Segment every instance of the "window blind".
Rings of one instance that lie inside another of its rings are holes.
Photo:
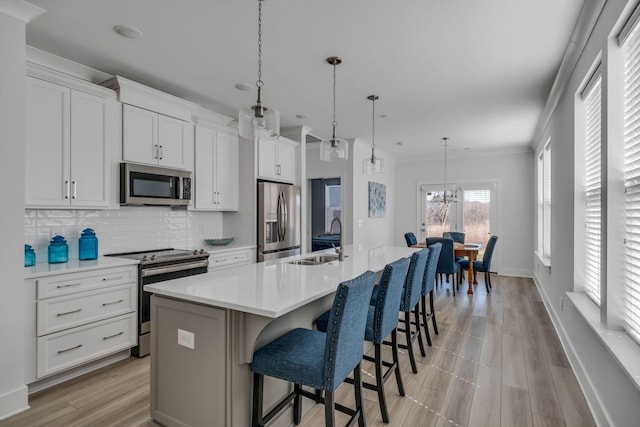
[[[640,26],[636,24],[626,37],[623,48],[625,58],[624,95],[624,138],[625,212],[625,245],[624,316],[625,328],[628,334],[640,344],[640,30]]]
[[[584,253],[585,292],[599,307],[600,303],[601,263],[601,196],[602,192],[601,179],[601,75],[599,71],[590,81],[589,89],[584,94],[585,122],[585,153],[584,157],[586,202],[585,217],[585,238]]]
[[[543,245],[543,256],[547,258],[551,258],[551,247],[550,243],[551,237],[551,200],[552,196],[551,189],[551,157],[550,142],[548,142],[544,149],[543,161],[544,177],[543,176],[544,184],[544,200],[543,223],[544,228]]]

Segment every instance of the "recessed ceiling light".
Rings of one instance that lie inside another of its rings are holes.
[[[405,144],[405,142],[403,141],[400,141],[396,142],[396,145],[400,146],[404,146]]]
[[[129,26],[120,24],[113,27],[114,31],[120,35],[127,38],[134,39],[141,38],[143,35],[142,31],[136,28]]]
[[[381,116],[380,114],[380,118],[385,118],[388,116],[386,114],[382,114]]]
[[[310,117],[309,115],[305,114],[298,114],[297,113],[296,118],[301,119],[309,119]]]
[[[465,147],[464,150],[465,151],[471,150],[471,148],[469,147]]]
[[[248,84],[244,83],[236,83],[234,86],[235,88],[239,90],[248,91],[252,89],[252,86]]]

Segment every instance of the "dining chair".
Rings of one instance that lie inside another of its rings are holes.
[[[365,426],[362,398],[361,364],[363,353],[363,342],[367,320],[369,304],[375,281],[375,272],[368,271],[354,279],[340,283],[337,289],[327,323],[332,326],[326,333],[303,328],[296,328],[288,332],[254,352],[250,368],[253,373],[253,392],[252,427],[264,426],[293,401],[293,420],[296,425],[300,424],[302,414],[301,397],[305,397],[325,405],[325,426],[335,426],[335,409],[350,416],[349,426],[357,420],[360,427]],[[263,414],[264,375],[294,383],[294,389],[264,416]],[[354,378],[355,409],[348,408],[335,402],[333,394],[352,371]],[[316,394],[303,389],[302,385],[316,388]]]
[[[490,276],[490,270],[492,258],[496,243],[498,239],[498,236],[492,235],[487,243],[484,254],[482,260],[477,260],[473,261],[473,268],[474,272],[484,272],[485,287],[487,292],[489,293],[492,286]],[[468,270],[469,265],[468,260],[463,260],[465,261],[459,263],[462,270]]]
[[[422,322],[425,332],[426,339],[429,346],[432,346],[432,344],[428,328],[428,319],[430,316],[433,325],[434,333],[438,335],[434,304],[434,289],[436,277],[436,270],[442,248],[442,243],[435,243],[429,246],[429,254],[427,260],[423,277],[421,297],[421,306]],[[427,311],[426,298],[429,294],[429,311]]]
[[[404,349],[408,352],[413,373],[418,373],[413,348],[413,343],[417,337],[421,354],[424,358],[426,354],[421,334],[420,323],[420,317],[418,311],[418,306],[422,289],[422,281],[429,251],[425,248],[412,254],[403,289],[403,292],[400,303],[400,311],[405,315],[398,320],[403,326],[398,328],[398,332],[405,332],[406,344],[398,344],[399,348]],[[415,320],[411,321],[412,313]],[[412,325],[416,326],[415,331],[413,330]]]
[[[382,419],[386,423],[390,422],[384,389],[384,384],[394,372],[400,396],[405,396],[398,359],[397,333],[398,317],[398,309],[408,268],[410,262],[408,258],[403,258],[385,266],[379,283],[375,288],[375,298],[370,302],[364,339],[374,344],[374,358],[365,354],[362,358],[375,364],[375,384],[363,382],[363,387],[377,392]],[[382,345],[390,334],[391,336],[391,346],[392,362],[384,361],[382,355]],[[327,311],[316,320],[316,326],[319,331],[326,332],[329,322],[330,311]],[[351,382],[351,378],[347,378],[345,382]]]
[[[447,232],[443,232],[443,236],[441,237],[447,237],[451,238],[454,242],[459,243],[465,243],[465,232],[449,231]]]
[[[404,234],[405,239],[408,247],[410,247],[417,244],[417,240],[415,234],[411,232],[408,232]]]
[[[456,293],[456,288],[460,282],[459,271],[460,273],[460,264],[455,260],[454,243],[451,238],[427,237],[426,242],[427,247],[428,247],[436,243],[442,243],[442,247],[436,270],[437,273],[451,275],[449,274],[457,275],[452,286],[454,297]]]

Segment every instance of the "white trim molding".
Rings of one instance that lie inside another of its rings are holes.
[[[28,404],[24,404],[28,402],[28,390],[27,386],[23,386],[16,389],[0,395],[0,421],[7,418],[29,409],[30,408]]]
[[[41,15],[47,12],[46,10],[22,0],[0,0],[0,13],[13,17],[27,23]]]

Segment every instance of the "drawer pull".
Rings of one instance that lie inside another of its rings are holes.
[[[216,259],[215,261],[216,263],[221,262],[223,262],[227,260],[228,259],[225,258],[221,259]]]
[[[125,333],[122,331],[118,333],[116,333],[116,334],[104,337],[103,336],[103,340],[106,340],[117,337],[118,336],[122,335]]]
[[[121,275],[117,277],[107,278],[102,278],[102,281],[104,281],[119,280],[123,278],[123,276]]]
[[[60,289],[75,286],[77,286],[81,284],[80,282],[76,283],[73,283],[61,285],[57,285],[57,288]]]
[[[67,353],[66,352],[78,349],[84,346],[81,344],[78,345],[64,350],[59,350],[58,349],[57,354]]]
[[[107,303],[102,303],[103,308],[105,306],[106,306],[120,303],[124,301],[125,300],[121,299],[120,300]]]
[[[56,316],[58,317],[71,314],[77,313],[82,311],[82,309],[81,308],[71,311],[62,313],[58,313]]]

